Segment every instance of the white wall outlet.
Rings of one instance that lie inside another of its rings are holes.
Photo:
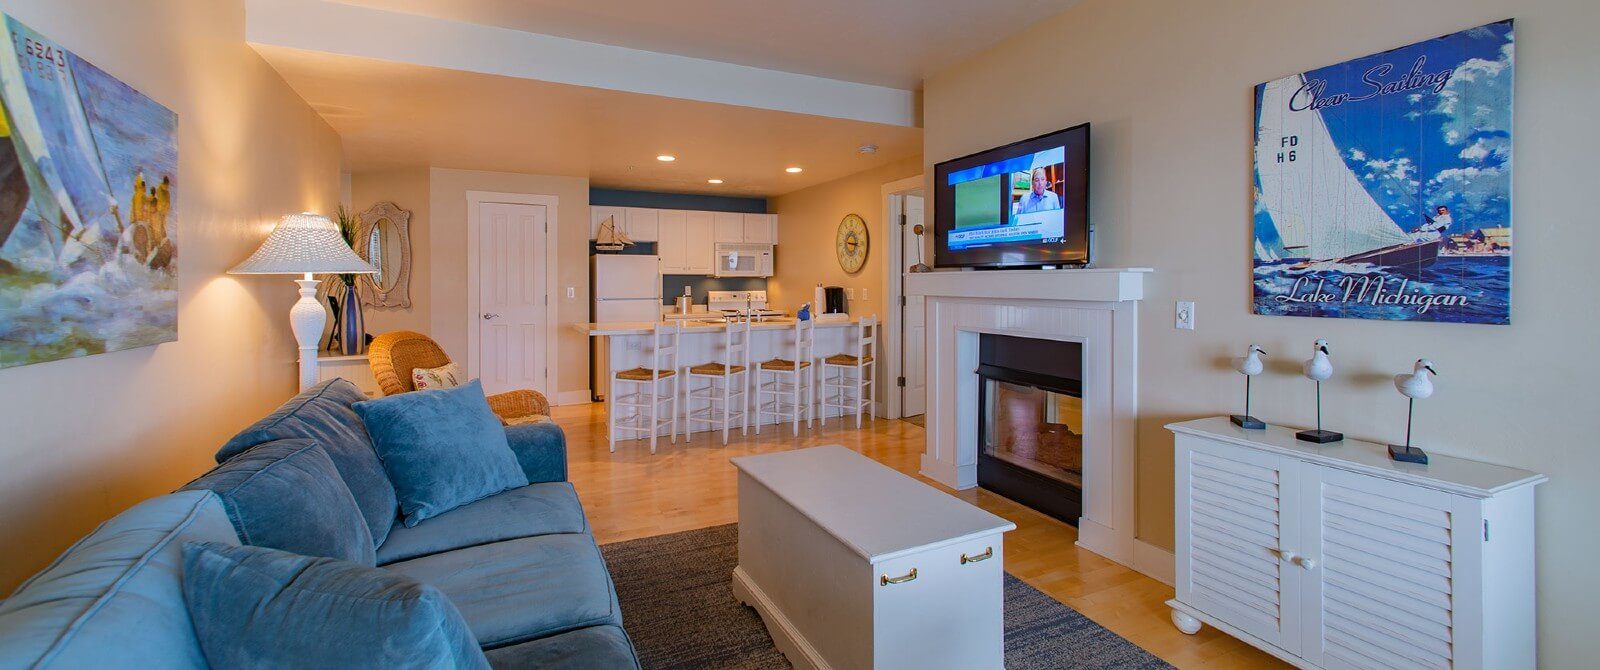
[[[1195,303],[1190,301],[1177,301],[1175,311],[1175,328],[1182,330],[1195,330]]]
[[[865,302],[869,302],[871,300],[868,296],[868,288],[861,288],[860,293],[861,301]]]
[[[847,287],[845,290],[847,299],[852,300],[856,300],[856,289],[852,287]]]

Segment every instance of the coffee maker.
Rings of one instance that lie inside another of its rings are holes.
[[[846,292],[845,288],[836,286],[831,286],[823,288],[824,300],[822,314],[848,314],[848,308]]]

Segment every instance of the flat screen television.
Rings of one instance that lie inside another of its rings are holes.
[[[1087,265],[1091,258],[1091,229],[1088,217],[1089,156],[1089,124],[1084,124],[937,164],[935,168],[935,266],[942,267],[1007,268]]]

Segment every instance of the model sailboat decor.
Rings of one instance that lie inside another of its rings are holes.
[[[1254,249],[1254,309],[1257,314],[1499,324],[1510,323],[1513,22],[1506,20],[1256,86]]]
[[[618,229],[614,216],[608,216],[600,225],[596,235],[595,246],[596,251],[613,252],[621,251],[628,245],[636,243],[624,233]]]
[[[0,51],[0,245],[0,368],[160,344],[177,339],[177,118],[174,113],[10,17],[0,14],[9,47]]]

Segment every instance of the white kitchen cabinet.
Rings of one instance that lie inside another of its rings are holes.
[[[627,235],[636,242],[654,242],[659,240],[659,214],[663,210],[626,207]]]
[[[742,220],[744,235],[744,242],[749,243],[776,244],[776,215],[768,214],[743,214]]]
[[[690,242],[687,233],[687,221],[686,212],[679,210],[658,210],[657,225],[659,240],[657,246],[657,254],[660,258],[661,274],[692,274],[689,266]]]
[[[709,275],[714,272],[715,244],[715,225],[713,212],[690,211],[685,213],[686,217],[685,233],[686,245],[686,259],[685,266],[686,274]]]
[[[604,221],[609,217],[613,219],[617,231],[625,233],[627,229],[626,208],[610,206],[590,206],[591,220],[590,240],[598,239],[599,230]]]
[[[1175,435],[1176,598],[1170,602],[1174,624],[1191,634],[1207,623],[1301,668],[1528,668],[1536,666],[1534,566],[1534,487],[1547,479],[1533,472],[1433,454],[1427,466],[1393,462],[1383,445],[1353,440],[1326,445],[1299,442],[1288,428],[1245,431],[1218,417],[1168,425]]]
[[[714,241],[718,243],[743,243],[745,232],[744,225],[744,214],[729,212],[713,212],[714,224]]]

